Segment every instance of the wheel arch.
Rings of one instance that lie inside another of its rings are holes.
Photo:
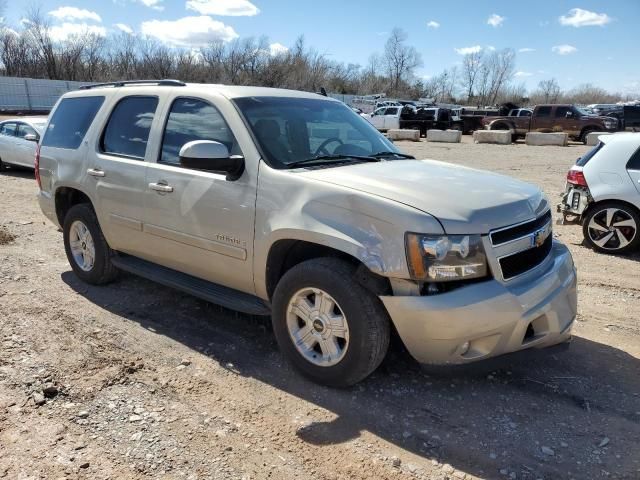
[[[95,208],[91,199],[86,193],[75,187],[65,186],[61,186],[56,188],[54,196],[55,204],[55,212],[59,225],[63,225],[65,216],[69,209],[75,205],[82,203],[87,203],[95,210]]]
[[[583,223],[584,220],[590,213],[594,209],[605,203],[617,203],[625,205],[631,209],[639,215],[640,215],[640,206],[632,203],[624,199],[612,197],[604,197],[606,198],[601,198],[596,201],[591,202],[582,214],[581,217]]]
[[[388,294],[391,290],[389,279],[375,273],[358,257],[347,249],[341,249],[312,241],[292,238],[286,238],[275,241],[269,250],[265,267],[265,288],[267,296],[270,300],[279,281],[285,273],[295,266],[307,260],[325,257],[332,257],[341,259],[357,267],[356,274],[356,280],[366,288],[378,295]]]

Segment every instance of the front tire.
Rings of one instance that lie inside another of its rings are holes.
[[[79,278],[87,283],[95,285],[102,285],[110,282],[116,278],[119,270],[112,264],[111,259],[114,253],[108,245],[100,228],[95,212],[89,204],[84,203],[72,206],[65,216],[63,228],[63,236],[66,254],[69,262],[74,272]]]
[[[279,282],[273,297],[272,323],[275,335],[280,348],[289,361],[303,374],[318,383],[335,387],[346,387],[354,384],[370,375],[384,359],[388,348],[390,335],[390,321],[387,313],[378,297],[360,285],[355,278],[355,268],[345,261],[334,258],[319,258],[303,262],[290,269]]]
[[[579,139],[579,141],[581,141],[585,146],[587,143],[587,138],[589,134],[596,131],[594,128],[586,128],[582,133]]]
[[[640,247],[640,214],[633,208],[621,202],[603,202],[592,207],[584,218],[583,223],[583,235],[588,246],[598,252],[614,254],[626,254]]]

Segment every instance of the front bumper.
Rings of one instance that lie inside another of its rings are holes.
[[[439,365],[466,363],[532,347],[541,348],[560,343],[569,339],[577,310],[576,273],[570,253],[564,245],[554,241],[551,253],[543,264],[516,281],[504,283],[494,280],[471,285],[446,293],[429,296],[381,296],[382,300],[402,340],[412,356],[420,363]]]

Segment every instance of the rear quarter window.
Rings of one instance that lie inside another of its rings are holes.
[[[78,149],[96,115],[104,101],[105,97],[101,96],[89,96],[87,97],[76,97],[63,99],[53,113],[46,130],[42,142],[42,146],[69,149]]]
[[[640,172],[640,148],[634,152],[634,153],[629,160],[627,164],[626,168],[630,170],[639,170]]]
[[[599,142],[597,145],[576,161],[576,165],[579,166],[584,167],[595,155],[595,154],[603,148],[604,144],[603,142]]]

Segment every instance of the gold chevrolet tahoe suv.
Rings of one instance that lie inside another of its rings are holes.
[[[405,155],[344,103],[311,93],[265,88],[194,84],[165,80],[95,85],[63,95],[53,109],[35,159],[40,203],[44,215],[63,229],[64,245],[72,269],[84,282],[106,285],[123,269],[235,310],[272,317],[274,333],[285,356],[302,372],[318,382],[335,386],[351,385],[373,372],[386,355],[391,332],[395,330],[412,356],[424,364],[461,364],[531,347],[544,347],[569,340],[576,311],[576,272],[568,249],[553,239],[550,206],[539,188],[504,176]]]

